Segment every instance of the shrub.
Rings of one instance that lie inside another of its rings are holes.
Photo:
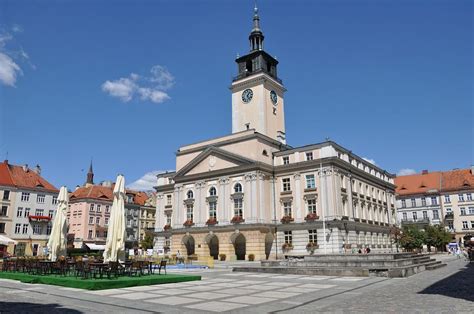
[[[254,261],[255,259],[255,255],[253,254],[249,254],[248,257],[249,262],[250,261]]]
[[[226,254],[219,254],[220,261],[225,261],[226,259]]]

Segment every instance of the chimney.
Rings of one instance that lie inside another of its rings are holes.
[[[6,158],[4,161],[4,164],[8,165],[8,160]]]
[[[26,165],[23,165],[23,170],[24,172],[28,172],[29,168],[28,170],[28,164],[24,164]]]
[[[75,191],[81,187],[78,185],[76,185]]]
[[[471,175],[473,175],[474,177],[474,165],[471,165]]]
[[[428,174],[428,170],[422,170],[422,175],[424,175]]]
[[[41,168],[39,164],[37,164],[34,170],[35,173],[39,175],[41,175]]]

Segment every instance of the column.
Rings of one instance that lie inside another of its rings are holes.
[[[252,222],[256,223],[257,221],[258,214],[256,213],[258,212],[257,197],[258,193],[257,188],[257,174],[255,173],[254,172],[251,176],[251,202],[252,206],[251,211]]]
[[[253,217],[252,216],[252,201],[251,180],[251,174],[246,173],[244,177],[244,193],[243,208],[243,215],[246,222],[251,222]]]
[[[163,227],[165,224],[164,205],[164,197],[163,193],[159,193],[161,194],[157,194],[156,205],[155,225],[155,231],[162,231]]]
[[[257,177],[259,189],[258,190],[258,196],[259,204],[257,214],[257,222],[263,222],[268,223],[269,221],[268,217],[265,216],[264,199],[266,194],[264,192],[264,174],[260,172],[257,172]]]
[[[295,193],[294,197],[294,201],[292,205],[293,207],[293,216],[297,222],[302,221],[303,217],[301,207],[301,194],[302,196],[301,189],[301,177],[300,173],[295,173],[293,177],[294,177]]]

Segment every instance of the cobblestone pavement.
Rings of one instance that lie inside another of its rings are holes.
[[[0,280],[0,313],[100,313],[117,311],[127,313],[148,313],[165,312],[169,313],[224,312],[246,313],[287,312],[335,312],[339,313],[348,312],[468,312],[474,305],[474,267],[465,268],[466,262],[459,260],[451,260],[447,267],[433,271],[427,271],[405,279],[311,276],[241,273],[232,273],[229,269],[193,271],[203,276],[203,281],[96,291],[91,291],[53,286],[25,284],[9,280]]]

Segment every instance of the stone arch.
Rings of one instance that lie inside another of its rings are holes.
[[[186,254],[189,256],[195,254],[195,241],[193,236],[189,235],[185,235],[182,239],[182,242],[186,249]]]

